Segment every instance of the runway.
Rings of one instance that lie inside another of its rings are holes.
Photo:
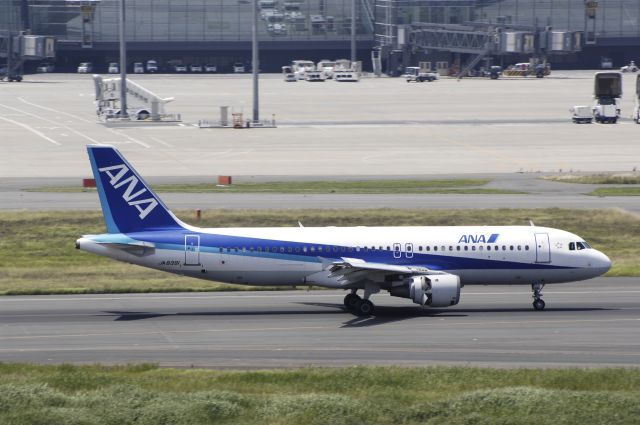
[[[265,292],[6,297],[0,298],[0,360],[45,363],[95,363],[158,362],[161,366],[228,368],[265,368],[309,366],[465,364],[504,367],[537,367],[615,365],[640,366],[640,287],[638,278],[599,278],[591,281],[545,287],[544,295],[548,308],[542,312],[532,311],[529,287],[464,287],[460,305],[447,309],[422,309],[406,300],[379,294],[372,298],[377,306],[377,316],[369,318],[357,318],[342,310],[342,291],[297,291]]]

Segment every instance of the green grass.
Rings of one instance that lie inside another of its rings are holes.
[[[357,367],[341,369],[316,368],[263,371],[226,371],[161,369],[153,365],[117,366],[42,366],[0,363],[0,423],[15,425],[117,425],[293,424],[318,425],[383,424],[477,425],[510,424],[566,425],[570,424],[609,425],[637,424],[640,417],[640,370],[616,368],[604,369],[524,369],[502,370],[456,367],[401,368],[395,367]]]
[[[154,185],[153,189],[158,192],[201,193],[287,193],[320,194],[330,193],[343,194],[387,194],[391,193],[412,194],[512,194],[521,192],[481,187],[489,183],[487,179],[442,179],[440,180],[390,180],[336,181],[304,181],[249,183],[239,183],[228,186],[219,186],[213,183],[185,184],[170,184]],[[27,191],[50,192],[79,192],[95,189],[85,189],[81,187],[45,187],[27,189]]]
[[[228,285],[169,274],[119,262],[74,249],[75,240],[84,234],[105,233],[101,212],[0,212],[0,294],[91,293],[201,291],[257,289],[251,287]],[[609,255],[614,264],[609,276],[640,276],[640,218],[617,210],[602,211],[566,210],[557,209],[523,210],[389,210],[324,210],[238,211],[216,210],[204,211],[201,223],[195,223],[192,211],[180,211],[176,214],[187,222],[205,227],[296,226],[299,219],[305,226],[460,225],[527,225],[531,218],[537,225],[561,228],[581,235],[595,247]]]
[[[584,175],[566,175],[545,177],[546,179],[556,181],[568,183],[589,184],[640,184],[640,173],[635,172],[630,174],[606,174]]]
[[[640,196],[640,186],[638,187],[605,187],[596,189],[589,193],[589,195],[602,197],[609,196]]]

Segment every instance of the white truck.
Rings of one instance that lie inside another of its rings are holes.
[[[438,74],[433,72],[428,72],[423,70],[419,67],[406,67],[403,76],[407,82],[422,82],[426,81],[430,82],[434,81],[438,79]]]
[[[618,102],[622,95],[622,76],[620,72],[610,72],[599,72],[595,74],[594,83],[594,96],[595,100],[592,109],[594,120],[598,123],[616,123],[620,115],[620,110]]]

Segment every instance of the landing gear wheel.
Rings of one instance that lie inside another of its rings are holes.
[[[361,299],[358,295],[353,293],[350,293],[345,296],[344,300],[344,304],[346,308],[350,310],[354,310],[357,302],[361,300]]]
[[[371,301],[367,300],[358,300],[355,305],[354,311],[358,316],[367,317],[373,314],[374,309],[374,305]]]
[[[545,307],[545,302],[541,299],[537,299],[533,301],[533,306],[535,310],[540,311],[544,309]]]

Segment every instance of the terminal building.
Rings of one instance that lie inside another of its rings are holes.
[[[352,14],[355,13],[357,55],[364,69],[392,74],[419,61],[438,61],[460,69],[492,63],[504,65],[536,58],[550,61],[555,68],[596,68],[608,57],[616,68],[632,60],[640,60],[640,1],[634,0],[125,0],[126,30],[128,58],[131,63],[155,58],[162,67],[172,64],[214,64],[220,72],[230,72],[234,63],[249,64],[251,55],[252,5],[256,1],[259,14],[258,28],[262,71],[273,72],[295,59],[312,60],[346,58],[350,56]],[[93,61],[97,71],[118,60],[119,0],[3,0],[0,6],[0,61],[7,56],[8,39],[19,34],[30,34],[56,37],[56,70],[73,70],[79,62]]]

